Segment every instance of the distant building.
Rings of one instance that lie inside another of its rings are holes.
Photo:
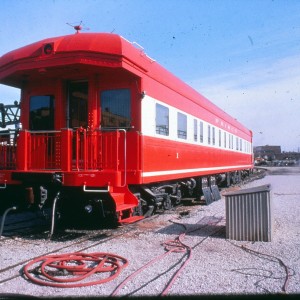
[[[281,146],[271,146],[268,145],[264,146],[260,146],[254,147],[254,157],[257,158],[263,158],[263,159],[271,161],[277,159],[281,156]]]
[[[265,164],[268,162],[273,164],[271,165],[295,165],[295,161],[300,161],[300,152],[287,152],[281,151],[281,146],[271,146],[268,145],[264,146],[258,146],[253,148],[254,156],[256,165]]]

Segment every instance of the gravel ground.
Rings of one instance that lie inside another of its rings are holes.
[[[90,247],[84,252],[88,253],[99,252],[108,252],[124,257],[129,261],[129,265],[123,269],[118,277],[107,283],[78,288],[64,288],[40,286],[31,282],[20,276],[10,280],[3,282],[6,278],[17,276],[21,271],[23,265],[0,273],[0,299],[8,294],[43,297],[109,297],[127,277],[150,261],[161,257],[118,290],[116,296],[156,296],[161,294],[182,264],[187,263],[166,293],[170,296],[180,296],[269,295],[300,295],[300,167],[292,168],[271,168],[267,175],[263,178],[241,186],[240,188],[248,188],[271,183],[271,197],[273,204],[272,212],[273,216],[272,242],[235,241],[226,239],[225,198],[206,206],[185,206],[179,210],[173,211],[139,222],[137,227],[129,231],[131,225],[127,226],[126,234],[110,240],[104,243],[97,243],[97,239],[87,239],[83,247]],[[32,239],[17,238],[0,240],[0,270],[10,266],[60,248],[62,249],[54,254],[75,252],[82,248],[82,244],[67,247],[71,242],[63,242]],[[163,257],[166,252],[161,244],[169,240],[173,240],[186,231],[185,235],[181,237],[182,242],[189,247],[191,256],[187,261],[187,252],[170,252]]]

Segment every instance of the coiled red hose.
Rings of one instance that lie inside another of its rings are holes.
[[[64,288],[68,288],[88,286],[105,283],[112,280],[118,276],[124,267],[128,266],[128,261],[123,257],[108,253],[69,253],[67,254],[62,254],[45,256],[37,258],[28,263],[24,268],[23,271],[26,277],[33,282],[40,285]],[[93,276],[97,280],[85,280]]]

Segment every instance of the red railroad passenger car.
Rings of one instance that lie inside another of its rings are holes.
[[[0,83],[21,89],[20,120],[22,127],[9,139],[6,132],[0,138],[0,201],[12,202],[16,199],[23,199],[41,206],[50,200],[58,199],[64,213],[80,207],[87,213],[99,212],[101,216],[114,216],[121,222],[130,222],[152,213],[160,207],[168,208],[185,198],[200,197],[204,183],[227,176],[228,181],[243,171],[252,169],[252,132],[166,70],[127,40],[115,34],[93,33],[76,34],[46,39],[10,52],[0,57]]]

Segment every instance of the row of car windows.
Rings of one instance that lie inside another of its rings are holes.
[[[105,90],[100,92],[101,106],[101,128],[129,128],[131,124],[131,94],[129,89],[115,89],[111,90]],[[55,99],[54,95],[36,95],[30,97],[29,108],[29,130],[54,130],[55,110]],[[88,124],[88,87],[86,82],[69,84],[68,97],[68,122],[67,126],[70,128],[82,127],[86,128]]]
[[[226,149],[230,149],[247,153],[251,153],[251,144],[247,141],[219,128],[212,125],[199,119],[193,118],[193,142],[209,145]],[[156,102],[156,133],[160,135],[169,136],[170,132],[170,128],[169,115],[170,115],[169,108]],[[179,139],[188,140],[188,116],[181,112],[177,112],[177,131],[177,138]]]
[[[177,114],[177,138],[203,144],[226,149],[232,149],[247,153],[251,153],[251,144],[248,142],[226,131],[212,125],[199,119],[193,118],[193,130],[191,125],[188,130],[188,118],[192,117],[178,111]],[[131,122],[130,101],[130,89],[118,89],[102,91],[100,96],[101,100],[101,127],[106,128],[128,128]],[[30,113],[29,124],[30,130],[54,130],[54,114],[55,100],[53,95],[40,95],[30,97]],[[75,92],[70,94],[69,103],[69,122],[68,127],[72,128],[81,126],[85,127],[87,124],[87,100],[79,98]],[[156,103],[156,134],[166,136],[170,136],[170,108],[162,104]],[[73,93],[76,96],[72,97]]]

